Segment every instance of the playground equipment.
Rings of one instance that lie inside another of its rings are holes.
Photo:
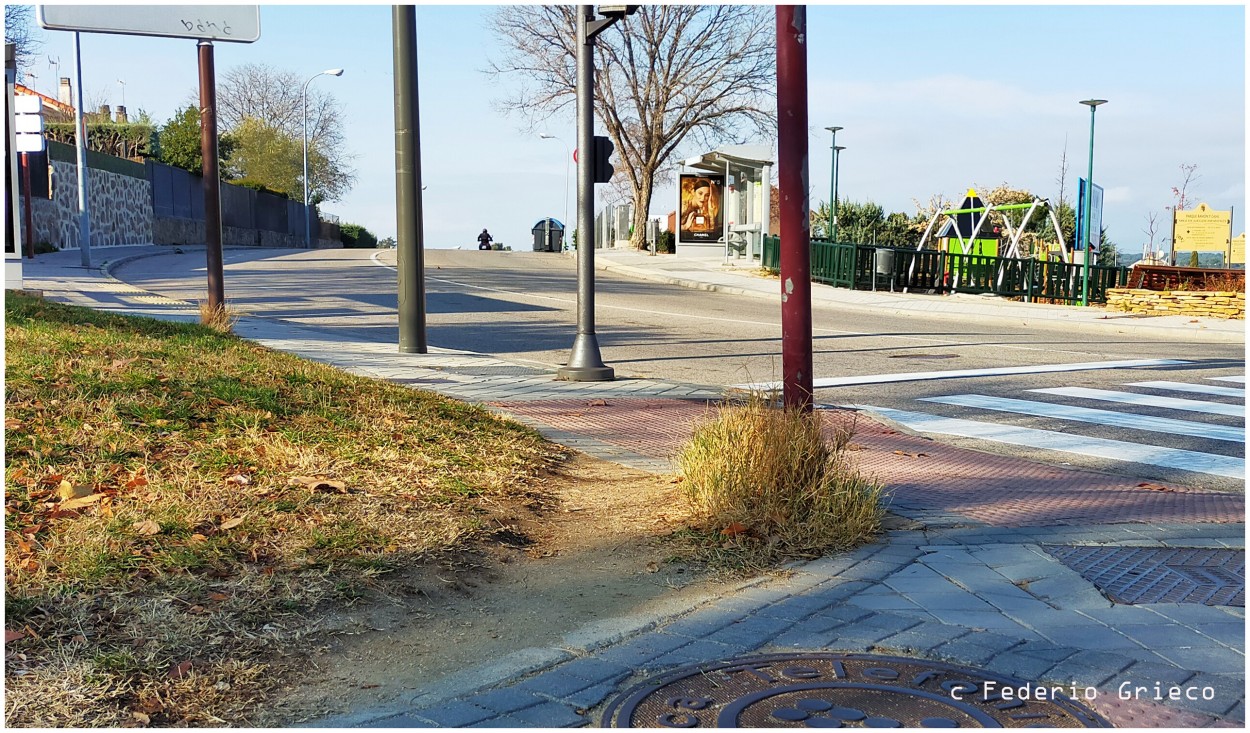
[[[1031,203],[991,205],[976,205],[980,200],[973,189],[969,189],[962,208],[935,212],[917,246],[918,251],[924,248],[940,217],[946,217],[963,253],[970,253],[984,224],[988,221],[991,212],[1001,213],[1008,238],[1006,252],[1003,256],[1022,259],[1028,256],[1021,249],[1021,240],[1031,218],[1039,208],[1045,207],[1058,238],[1060,258],[1070,265],[1073,256],[1062,244],[1064,240],[1057,215],[1047,199],[1035,198]],[[957,217],[966,214],[974,223],[966,237]],[[1006,212],[1025,211],[1017,226]],[[970,216],[980,213],[979,217]]]

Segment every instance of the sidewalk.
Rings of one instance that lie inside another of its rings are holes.
[[[859,421],[860,464],[891,487],[891,511],[902,518],[874,545],[796,566],[788,577],[756,579],[685,606],[659,602],[625,617],[591,621],[555,646],[527,649],[469,668],[422,689],[387,690],[391,702],[372,709],[346,711],[318,725],[381,727],[551,727],[599,725],[607,703],[640,681],[684,665],[721,663],[743,655],[813,652],[869,653],[950,662],[1032,682],[1096,689],[1091,707],[1115,725],[1133,727],[1239,725],[1245,720],[1244,591],[1216,606],[1158,594],[1130,603],[1111,603],[1090,580],[1112,586],[1106,569],[1133,566],[1162,588],[1188,567],[1244,567],[1244,497],[1240,495],[1142,489],[1129,479],[961,450]],[[654,472],[671,472],[670,456],[719,389],[643,379],[591,384],[556,382],[550,372],[473,353],[433,349],[426,355],[396,353],[394,344],[343,340],[324,331],[261,318],[242,318],[235,331],[243,337],[353,372],[488,405],[538,428],[548,438],[604,459]],[[27,285],[54,300],[161,318],[196,320],[198,309],[118,283],[102,271],[77,268],[77,253],[59,253],[25,261]],[[596,252],[598,266],[769,296],[777,281],[661,257]],[[846,306],[985,316],[982,303],[884,294],[855,294],[816,287],[821,298],[863,298]],[[1125,328],[1156,328],[1193,337],[1229,338],[1242,334],[1209,322],[1199,333],[1153,319],[1130,319]],[[1052,318],[1060,328],[1105,329],[1090,309],[1062,308]],[[100,262],[157,251],[152,247],[98,250],[92,254]],[[995,304],[999,318],[1020,319],[1015,305]],[[1155,700],[1157,687],[1165,699],[1172,685],[1183,691],[1180,700]]]

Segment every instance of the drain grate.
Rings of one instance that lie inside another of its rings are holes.
[[[1079,573],[1113,601],[1125,604],[1160,603],[1187,603],[1244,607],[1245,576],[1244,565],[1244,550],[1222,549],[1065,546],[1043,546],[1045,551]]]

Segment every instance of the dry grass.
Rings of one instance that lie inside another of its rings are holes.
[[[489,504],[532,494],[536,479],[564,455],[529,429],[442,397],[356,377],[266,349],[201,326],[119,317],[6,293],[6,629],[16,638],[6,643],[6,723],[10,726],[247,725],[249,711],[274,683],[269,666],[313,628],[319,603],[358,597],[368,587],[383,587],[394,568],[452,562],[492,529]]]
[[[715,562],[726,562],[747,568],[763,568],[780,560],[813,557],[828,551],[849,549],[868,540],[878,532],[883,514],[880,485],[859,474],[848,459],[847,449],[853,430],[840,430],[827,441],[819,415],[770,406],[764,398],[755,396],[742,405],[723,405],[714,416],[697,426],[678,458],[684,480],[683,487],[702,523],[697,530]]]
[[[226,303],[222,303],[215,307],[211,306],[208,301],[199,301],[199,308],[201,325],[221,333],[231,333],[239,317],[238,313]]]

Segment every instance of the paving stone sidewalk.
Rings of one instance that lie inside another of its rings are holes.
[[[350,711],[317,722],[326,727],[570,727],[599,724],[604,703],[637,681],[683,665],[719,661],[743,654],[813,651],[868,652],[950,661],[1032,681],[1097,689],[1089,704],[1115,724],[1135,727],[1237,725],[1245,720],[1244,592],[1240,606],[1193,603],[1115,603],[1055,555],[1062,548],[1111,547],[1244,549],[1244,497],[1226,494],[1148,491],[1105,475],[976,454],[860,422],[861,461],[894,487],[892,510],[905,518],[877,542],[852,552],[795,566],[789,576],[742,582],[694,607],[644,608],[632,616],[597,621],[569,634],[555,647],[526,649],[458,673],[384,707]],[[549,372],[477,354],[434,349],[427,355],[396,354],[394,345],[345,340],[329,332],[250,316],[239,321],[236,332],[259,343],[361,374],[482,403],[536,426],[549,438],[605,459],[655,472],[670,472],[672,450],[721,392],[717,388],[647,380],[588,383],[557,383]],[[51,299],[180,321],[198,318],[195,307],[145,293],[91,270],[28,267],[29,287],[43,289]],[[1154,690],[1173,686],[1200,691],[1196,700],[1153,700]]]

